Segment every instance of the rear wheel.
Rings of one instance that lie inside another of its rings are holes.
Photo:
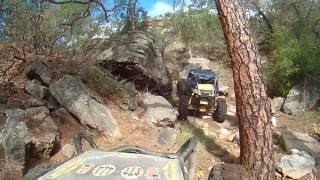
[[[217,107],[214,114],[214,120],[220,123],[224,122],[227,114],[227,106],[226,99],[224,98],[217,98]]]
[[[200,119],[204,118],[202,117],[205,116],[206,113],[202,112],[199,112],[198,110],[197,117]]]
[[[188,104],[189,96],[185,95],[180,95],[179,100],[179,109],[178,107],[179,118],[182,120],[187,120],[188,114]]]

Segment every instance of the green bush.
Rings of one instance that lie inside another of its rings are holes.
[[[108,72],[96,66],[92,65],[91,66],[83,67],[81,71],[80,76],[88,85],[99,93],[99,94],[110,97],[111,96],[127,97],[131,97],[135,96],[135,92],[133,88],[124,80],[119,80]]]
[[[161,44],[165,41],[166,35],[160,31],[162,30],[160,29],[157,28],[153,29],[153,30],[149,32],[149,34],[155,42],[157,44]]]
[[[272,49],[273,49],[272,56],[273,57],[271,62],[266,65],[265,74],[269,90],[275,95],[286,96],[292,86],[305,80],[312,80],[316,79],[320,77],[320,51],[316,44],[315,40],[312,39],[312,35],[310,35],[306,29],[305,33],[301,33],[303,36],[298,37],[289,29],[285,27],[276,27],[271,39]]]
[[[295,63],[300,67],[302,77],[304,77],[308,79],[312,79],[319,78],[320,76],[320,70],[319,72],[320,66],[320,50],[319,46],[318,48],[314,39],[308,39],[311,37],[305,37],[300,40],[300,50],[298,58],[295,59]]]
[[[268,86],[269,90],[270,90],[276,95],[286,96],[290,89],[294,84],[293,80],[296,75],[300,70],[298,66],[294,62],[299,55],[300,48],[299,47],[299,42],[294,38],[286,31],[280,28],[273,33],[272,38],[272,46],[274,50],[273,53],[273,61],[267,65],[265,73]]]
[[[190,9],[186,12],[182,11],[176,13],[172,18],[171,22],[176,31],[177,31],[181,34],[184,41],[190,44],[194,43],[198,43],[206,45],[212,46],[216,45],[217,41],[223,40],[223,34],[219,18],[216,14],[210,12],[206,7],[202,9]]]

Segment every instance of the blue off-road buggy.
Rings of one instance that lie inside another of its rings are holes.
[[[32,180],[36,179],[41,180],[121,180],[126,179],[149,180],[192,180],[194,175],[195,165],[194,150],[197,143],[195,137],[193,137],[186,141],[176,153],[157,153],[135,146],[126,146],[110,150],[102,150],[98,149],[93,140],[83,134],[80,133],[75,135],[75,147],[77,155],[69,160],[59,164],[45,164],[39,165],[29,171],[23,178],[23,180]],[[94,149],[83,152],[81,141],[83,139],[87,140]]]
[[[213,119],[218,122],[222,122],[225,120],[227,109],[226,97],[228,93],[227,89],[223,90],[219,89],[218,79],[218,75],[213,71],[209,70],[197,69],[191,69],[188,75],[186,80],[181,79],[178,83],[179,103],[179,107],[178,111],[181,119],[187,119],[188,114],[189,110],[193,110],[198,117],[201,118],[205,115],[212,115]]]

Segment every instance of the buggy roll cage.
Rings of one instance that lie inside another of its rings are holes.
[[[193,94],[192,93],[192,89],[197,88],[198,88],[199,80],[199,79],[203,79],[208,80],[212,79],[213,82],[210,83],[212,83],[214,88],[213,91],[214,91],[213,94],[218,94],[219,92],[218,82],[219,74],[218,74],[215,72],[208,70],[204,70],[196,68],[195,69],[191,69],[187,77],[187,83],[185,87],[185,92],[189,95]]]

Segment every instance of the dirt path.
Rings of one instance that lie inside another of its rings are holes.
[[[180,146],[189,138],[193,135],[198,136],[198,143],[196,155],[197,159],[197,166],[196,174],[200,177],[197,179],[202,180],[207,179],[212,166],[215,164],[222,162],[234,162],[239,153],[239,149],[235,143],[231,142],[225,142],[222,138],[210,139],[205,137],[198,129],[193,127],[191,124],[186,122],[178,123],[176,127],[178,134],[177,142],[174,146],[168,147],[162,146],[157,143],[157,138],[159,134],[160,128],[150,126],[146,121],[144,114],[144,110],[140,108],[133,112],[125,111],[122,110],[115,104],[108,102],[108,107],[111,109],[112,113],[117,120],[121,128],[122,138],[117,140],[112,140],[85,128],[78,123],[78,121],[71,116],[67,116],[64,120],[53,115],[55,122],[56,122],[61,133],[61,148],[66,144],[73,144],[73,137],[75,132],[79,131],[83,131],[91,135],[95,140],[99,148],[107,150],[113,148],[123,145],[129,145],[127,144],[135,145],[157,152],[169,152],[173,153],[177,151]],[[196,118],[197,122],[207,123],[210,131],[218,133],[217,131],[222,128],[210,119],[200,119]],[[60,148],[50,159],[51,162],[61,162],[67,159],[63,156]],[[190,117],[191,120],[194,117]]]

